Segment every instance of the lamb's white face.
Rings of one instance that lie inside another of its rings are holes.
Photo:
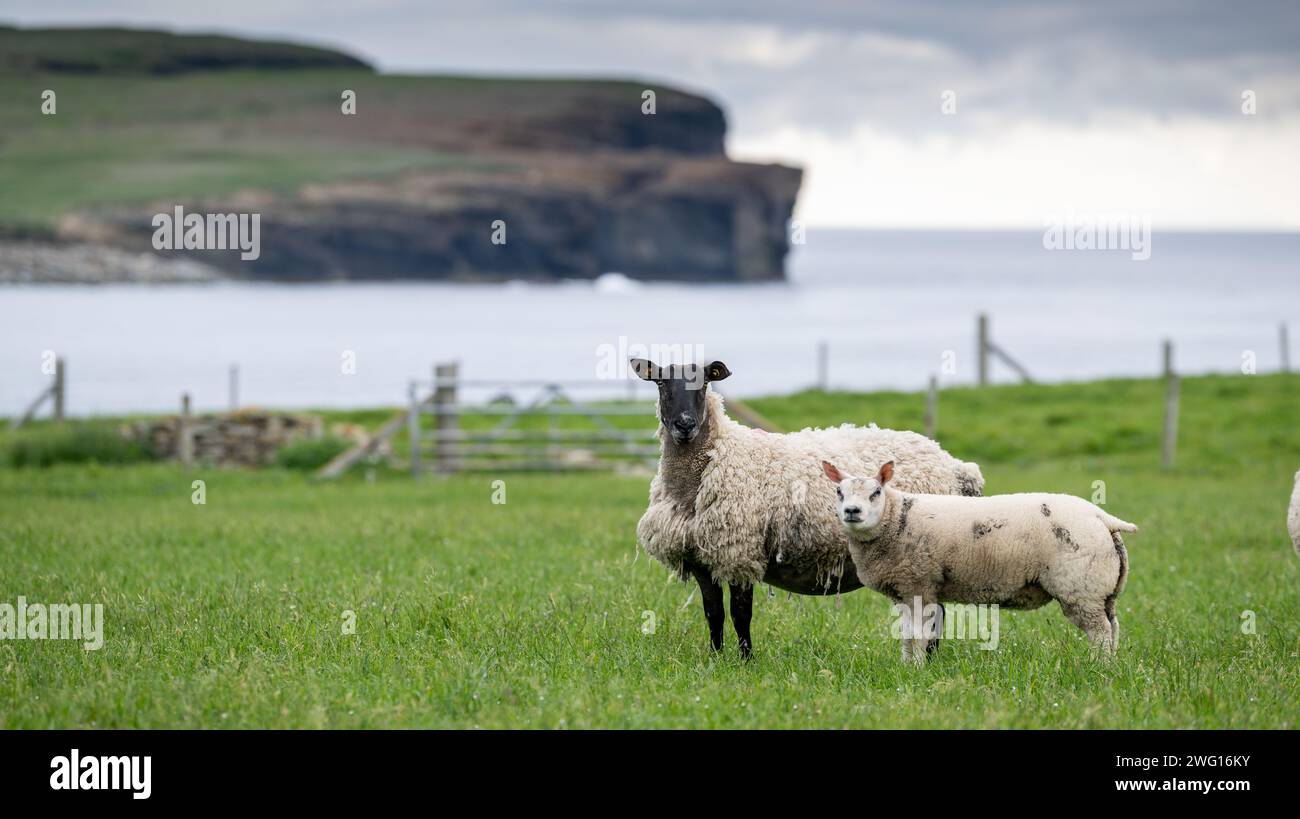
[[[883,514],[885,501],[882,484],[874,478],[861,478],[850,476],[844,476],[843,480],[837,484],[837,509],[840,521],[849,531],[865,531],[873,529],[879,524]]]
[[[893,478],[894,462],[890,461],[883,465],[874,478],[861,478],[845,474],[832,464],[822,460],[823,472],[836,486],[838,516],[843,526],[851,532],[863,532],[871,530],[878,526],[883,516],[885,503],[884,486]]]

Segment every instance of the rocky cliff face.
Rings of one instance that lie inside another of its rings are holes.
[[[154,153],[143,152],[135,172],[109,165],[116,178],[171,162],[181,167],[199,152],[235,152],[240,163],[269,149],[295,168],[294,146],[319,153],[323,144],[340,158],[276,184],[277,163],[270,163],[265,185],[182,185],[166,196],[69,208],[57,222],[62,241],[102,243],[129,252],[152,251],[153,217],[181,205],[187,213],[260,213],[260,258],[244,261],[237,251],[197,250],[161,252],[242,278],[273,280],[591,278],[613,270],[635,278],[701,281],[758,281],[783,277],[788,225],[802,176],[797,168],[731,162],[724,154],[726,123],[721,108],[703,97],[642,83],[383,76],[355,68],[353,58],[312,49],[199,38],[188,46],[170,35],[113,31],[110,45],[73,60],[62,47],[60,59],[76,62],[82,84],[89,65],[101,64],[105,82],[133,65],[119,55],[135,47],[140,73],[166,74],[167,98],[184,100],[187,92],[221,96],[221,104],[129,111],[122,118],[135,134],[154,126],[160,135]],[[31,45],[18,52],[35,82],[50,81],[51,61]],[[252,67],[266,76],[260,81],[243,72],[226,81],[212,79],[215,72]],[[356,114],[340,112],[340,88],[355,92]],[[654,91],[654,113],[645,112],[645,91]],[[139,79],[127,105],[140,98]],[[209,110],[228,112],[217,121]]]
[[[277,280],[591,278],[613,270],[634,278],[700,281],[756,281],[782,278],[787,249],[786,228],[799,186],[800,172],[790,168],[732,163],[724,158],[613,155],[583,158],[567,154],[512,155],[516,170],[486,174],[412,174],[390,181],[359,181],[312,186],[295,195],[197,203],[190,210],[216,212],[256,210],[261,215],[261,258],[243,261],[237,252],[203,251],[171,254],[200,259],[234,277]],[[121,213],[109,230],[115,244],[133,245],[148,241],[153,231],[146,213]]]

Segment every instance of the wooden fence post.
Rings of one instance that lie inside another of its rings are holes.
[[[458,363],[448,362],[435,365],[435,387],[433,396],[436,442],[435,440],[436,468],[438,472],[445,474],[455,471],[456,465],[453,454],[458,442],[455,438],[459,428],[458,417],[456,413],[457,393]]]
[[[53,403],[54,421],[63,422],[65,415],[66,387],[66,361],[61,357],[56,357],[53,389]]]
[[[1281,372],[1286,373],[1290,373],[1289,354],[1289,341],[1287,324],[1284,322],[1279,325],[1280,365]]]
[[[828,354],[829,356],[828,343],[825,341],[819,341],[817,347],[817,383],[818,389],[824,392],[828,389]]]
[[[1174,374],[1173,361],[1173,345],[1171,340],[1166,339],[1163,341],[1162,368],[1162,373],[1164,378],[1168,379]]]
[[[929,386],[927,397],[925,419],[926,436],[932,440],[937,440],[938,402],[938,382],[937,377],[932,375],[929,381]]]
[[[407,417],[407,423],[410,452],[410,462],[413,477],[418,478],[421,466],[420,450],[421,446],[420,434],[421,420],[420,405],[417,381],[411,381],[408,388],[409,406]]]
[[[233,413],[237,411],[239,407],[239,368],[238,364],[231,364],[229,372],[229,410]]]
[[[978,386],[986,386],[988,382],[989,336],[988,316],[981,312],[977,319],[977,346]]]
[[[191,410],[191,398],[189,393],[182,393],[181,412],[178,420],[177,443],[178,456],[183,465],[191,465],[194,458],[194,446]]]

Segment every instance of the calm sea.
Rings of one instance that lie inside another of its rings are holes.
[[[906,232],[812,231],[791,257],[789,283],[760,285],[636,284],[611,275],[593,283],[475,285],[387,284],[0,287],[0,414],[15,414],[50,380],[41,370],[43,352],[54,350],[68,360],[69,410],[76,414],[172,410],[187,390],[200,411],[226,407],[230,365],[239,365],[241,403],[281,407],[353,407],[401,404],[411,378],[427,378],[434,361],[459,361],[465,378],[592,379],[605,375],[622,350],[658,345],[660,351],[726,361],[734,374],[726,386],[736,396],[782,393],[814,384],[818,342],[828,344],[831,387],[919,389],[933,373],[949,384],[973,382],[976,314],[991,316],[992,337],[1041,381],[1153,375],[1159,369],[1161,339],[1173,338],[1180,372],[1240,372],[1244,353],[1253,352],[1261,373],[1279,367],[1278,325],[1284,321],[1300,336],[1300,234],[1153,234],[1151,259],[1138,263],[1126,251],[1045,251],[1039,232]],[[626,395],[628,384],[611,380],[607,395]],[[995,381],[1014,380],[1012,372],[994,363]],[[1300,337],[1292,358],[1300,367]]]

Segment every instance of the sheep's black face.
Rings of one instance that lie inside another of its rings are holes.
[[[632,368],[642,379],[655,382],[659,388],[658,413],[661,422],[675,443],[680,446],[691,443],[707,428],[707,384],[725,379],[730,373],[725,364],[719,361],[704,365],[691,364],[660,367],[645,359],[631,359]]]

